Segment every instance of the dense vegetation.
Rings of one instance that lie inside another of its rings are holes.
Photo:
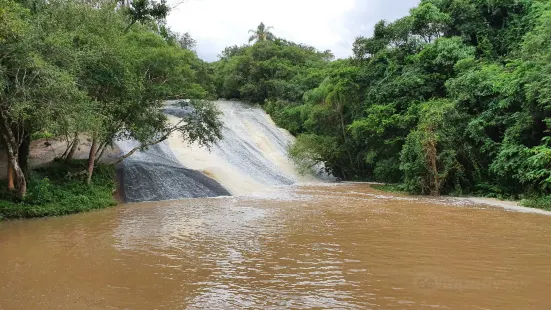
[[[7,153],[9,161],[8,179],[1,194],[0,213],[5,217],[39,216],[61,214],[92,208],[93,200],[102,201],[97,206],[111,205],[113,171],[105,168],[94,185],[93,173],[105,149],[119,139],[133,138],[140,141],[139,150],[165,139],[178,130],[187,141],[210,144],[220,137],[218,111],[206,99],[214,95],[261,104],[277,123],[298,137],[290,152],[297,165],[304,171],[321,164],[334,175],[345,180],[370,180],[401,184],[401,189],[414,193],[438,195],[444,193],[538,198],[529,205],[551,205],[551,43],[551,2],[544,0],[424,0],[406,16],[393,22],[380,21],[369,38],[356,38],[350,59],[334,60],[331,53],[276,37],[264,23],[251,31],[250,45],[226,47],[217,62],[210,64],[201,61],[193,51],[195,42],[189,34],[174,33],[166,26],[165,19],[169,9],[164,1],[0,0],[0,150]],[[67,141],[67,150],[51,169],[32,171],[28,165],[29,148],[32,138],[50,136]],[[168,123],[162,111],[163,99],[191,98],[193,113],[176,125]],[[72,165],[74,153],[84,138],[92,141],[85,167]],[[47,206],[54,200],[62,201],[55,210]]]
[[[112,206],[117,204],[113,194],[116,188],[114,166],[99,164],[93,177],[93,181],[89,186],[81,181],[67,178],[67,174],[77,172],[85,168],[87,163],[83,161],[72,161],[67,164],[58,162],[46,167],[38,168],[33,171],[28,187],[28,192],[24,201],[20,201],[14,192],[8,190],[4,180],[0,184],[0,219],[28,218],[33,217],[56,216],[69,214]]]
[[[82,190],[81,183],[91,185],[89,199],[99,198],[94,193],[100,185],[93,186],[93,173],[105,149],[119,139],[133,138],[140,142],[140,149],[164,140],[173,132],[180,132],[186,141],[210,144],[221,136],[217,109],[207,99],[214,92],[214,85],[207,64],[199,59],[193,50],[195,42],[189,35],[175,33],[166,27],[164,20],[169,10],[165,2],[138,1],[18,0],[0,0],[0,151],[7,153],[9,162],[7,188],[22,206],[36,204],[34,187],[48,178],[53,181],[50,194],[60,199],[60,211],[5,211],[7,207],[3,204],[2,215],[10,214],[19,216],[57,214],[89,208],[88,203],[66,209],[63,204],[80,200],[69,194],[65,195],[62,191],[74,192]],[[45,173],[33,173],[28,164],[29,148],[32,138],[47,136],[65,140],[68,148],[58,161],[69,164],[83,139],[92,141],[86,166],[82,171],[73,171],[65,177],[72,180],[66,185],[52,169]],[[163,99],[195,99],[185,103],[192,106],[191,113],[178,124],[170,124],[162,111]],[[111,196],[111,185],[104,190]],[[98,178],[98,182],[104,183],[106,178]],[[121,160],[133,153],[122,155]],[[15,200],[6,198],[12,205]]]
[[[330,54],[265,35],[253,45],[227,48],[214,66],[216,71],[215,84],[219,96],[240,99],[263,105],[277,123],[297,135],[297,141],[291,149],[292,156],[305,169],[320,162],[336,176],[346,180],[371,180],[401,184],[408,192],[437,195],[443,193],[464,194],[468,193],[515,197],[545,196],[551,193],[551,2],[544,0],[503,1],[499,0],[422,0],[419,6],[411,10],[409,15],[393,22],[381,21],[376,24],[372,38],[356,38],[351,59],[330,61]]]

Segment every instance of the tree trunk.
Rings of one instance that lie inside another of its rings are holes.
[[[94,168],[96,155],[97,151],[97,139],[95,136],[92,141],[92,144],[90,150],[88,161],[88,167],[86,184],[89,185],[91,184],[91,181]]]
[[[70,150],[65,160],[66,163],[70,162],[73,158],[76,151],[78,147],[80,142],[78,136],[78,134],[76,134],[72,145]]]
[[[99,148],[98,149],[97,153],[100,155],[96,156],[95,164],[98,165],[105,151],[108,146],[108,142],[104,142],[106,143],[101,144]]]
[[[17,197],[21,199],[25,197],[27,190],[27,185],[25,176],[23,172],[18,163],[17,159],[18,157],[14,151],[11,145],[7,145],[8,155],[8,164],[11,168],[13,172],[12,174],[15,178],[16,187],[17,191]]]
[[[431,137],[426,141],[425,146],[426,158],[428,162],[429,166],[431,170],[430,175],[431,173],[430,185],[431,189],[431,195],[436,196],[440,196],[440,181],[438,167],[437,158],[437,154],[436,141]]]
[[[29,166],[28,162],[30,153],[30,148],[31,140],[30,135],[29,135],[25,132],[24,131],[23,139],[19,148],[17,153],[19,166],[22,171],[24,175],[27,180],[29,177]]]
[[[65,159],[73,145],[74,141],[74,140],[69,141],[67,138],[67,144],[66,148],[64,152],[59,158],[60,159]]]
[[[23,172],[19,166],[16,160],[14,158],[14,164],[13,164],[16,182],[17,182],[17,197],[22,200],[25,198],[27,191],[27,184],[25,176]]]
[[[19,157],[17,153],[19,149],[19,145],[14,135],[12,130],[9,125],[9,121],[2,112],[4,112],[0,109],[0,136],[4,143],[8,157],[8,164],[13,170],[13,174],[15,178],[15,183],[17,190],[17,194],[18,198],[22,199],[25,197],[27,190],[27,185],[25,176],[18,162]]]
[[[14,178],[14,170],[12,165],[10,164],[12,163],[8,163],[7,171],[8,185],[8,189],[11,191],[15,191]]]
[[[344,117],[344,112],[343,114],[344,106],[339,99],[338,105],[338,109],[340,114],[341,127],[343,139],[344,143],[347,144],[346,127],[345,128]],[[354,167],[354,163],[353,159],[348,147],[346,147],[346,151],[349,158],[349,165],[352,167]]]

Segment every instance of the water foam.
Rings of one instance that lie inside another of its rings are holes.
[[[223,138],[219,141],[209,150],[196,144],[190,145],[186,143],[177,135],[171,136],[168,141],[169,147],[179,162],[187,168],[200,171],[216,180],[233,195],[241,195],[257,191],[261,191],[275,186],[288,185],[299,182],[312,181],[313,177],[301,176],[297,173],[293,164],[289,158],[287,150],[289,146],[294,140],[293,136],[285,130],[278,128],[268,115],[260,108],[250,106],[240,102],[222,101],[214,102],[222,113],[221,118],[224,125],[223,132]],[[173,107],[166,110],[170,115],[170,122],[177,122],[179,113],[185,113],[185,109]]]
[[[270,188],[315,180],[315,177],[303,177],[298,174],[286,151],[295,138],[286,131],[277,127],[271,119],[262,109],[237,102],[218,101],[214,103],[222,111],[221,118],[223,125],[223,138],[215,143],[210,149],[185,142],[178,133],[171,135],[168,140],[136,153],[128,158],[119,165],[119,174],[122,182],[123,196],[126,202],[155,201],[187,198],[210,197],[233,195],[237,196],[262,191]],[[165,110],[171,123],[176,124],[184,114],[189,113],[189,107],[181,107],[175,102],[167,102]],[[124,154],[138,145],[137,141],[127,140],[116,143]]]

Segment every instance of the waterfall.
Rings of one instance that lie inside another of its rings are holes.
[[[214,102],[222,113],[221,120],[224,124],[222,132],[223,138],[213,145],[210,150],[195,144],[190,145],[181,139],[180,134],[173,134],[168,140],[151,147],[144,151],[140,151],[128,158],[118,167],[123,189],[123,197],[127,202],[169,200],[174,199],[231,195],[241,195],[269,188],[274,186],[289,185],[297,182],[313,180],[313,177],[303,177],[298,174],[288,156],[287,149],[293,138],[287,131],[277,127],[268,115],[260,108],[247,105],[239,102],[218,101]],[[187,110],[176,105],[172,102],[168,102],[165,111],[172,123],[176,123]],[[120,141],[116,143],[123,153],[137,146],[137,141]]]

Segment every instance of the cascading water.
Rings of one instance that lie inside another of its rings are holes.
[[[262,109],[249,106],[238,102],[219,101],[215,103],[222,113],[221,118],[223,125],[223,138],[209,149],[194,145],[189,145],[176,133],[167,140],[144,151],[138,152],[126,159],[119,167],[119,174],[122,180],[123,198],[128,202],[168,200],[173,199],[235,195],[240,195],[265,189],[269,187],[292,184],[296,182],[314,180],[310,177],[302,177],[297,174],[287,154],[287,149],[293,138],[288,132],[277,127],[270,118]],[[170,121],[176,123],[181,116],[189,112],[186,108],[181,108],[174,102],[167,102],[166,112],[169,116]],[[116,143],[122,152],[127,152],[137,145],[137,141],[121,141]]]
[[[288,132],[277,127],[268,115],[260,108],[233,101],[217,101],[215,104],[222,113],[221,118],[224,125],[223,132],[223,138],[212,147],[210,151],[197,145],[189,145],[185,143],[176,135],[172,136],[168,141],[171,149],[181,164],[188,168],[201,171],[215,179],[234,195],[240,195],[275,186],[288,185],[301,181],[306,181],[311,179],[299,176],[288,156],[287,149],[293,138]],[[173,106],[166,109],[166,113],[172,115],[171,120],[175,123],[186,110]]]

